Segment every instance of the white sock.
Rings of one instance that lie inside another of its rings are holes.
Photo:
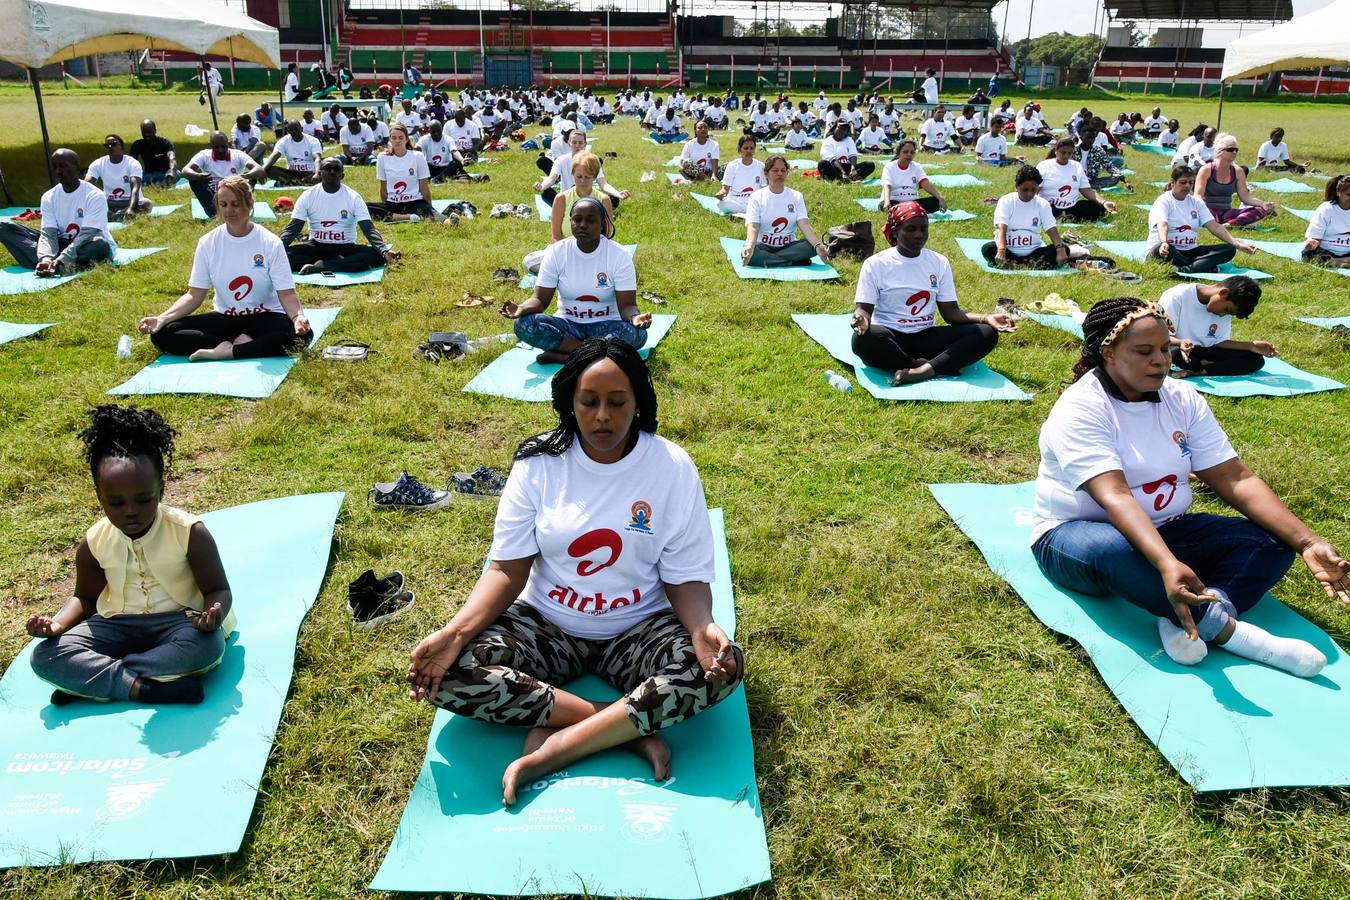
[[[1226,643],[1219,645],[1224,649],[1237,655],[1284,670],[1299,677],[1310,678],[1317,675],[1326,665],[1326,657],[1312,645],[1304,641],[1275,636],[1258,627],[1246,622],[1234,620],[1235,630]]]
[[[1163,648],[1169,657],[1179,665],[1192,666],[1204,660],[1207,654],[1207,644],[1202,640],[1191,640],[1185,630],[1175,625],[1169,619],[1158,617],[1158,629]]]

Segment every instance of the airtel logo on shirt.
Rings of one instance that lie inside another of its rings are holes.
[[[123,188],[114,188],[111,193],[111,197],[115,199],[119,199],[125,195],[125,192]]]
[[[81,226],[77,223],[71,223],[64,229],[64,234],[67,239],[74,239],[81,232]]]
[[[577,575],[583,577],[589,577],[615,564],[622,553],[623,544],[621,536],[611,529],[596,529],[576,538],[568,547],[569,556],[581,560],[577,566]],[[604,556],[599,555],[603,550]]]
[[[1186,232],[1193,231],[1192,227],[1188,225],[1183,224],[1178,226],[1177,231],[1180,232]]]
[[[402,181],[394,183],[393,188],[394,192],[399,193],[404,192],[407,188],[407,183]]]
[[[789,223],[786,217],[779,217],[771,222],[771,229],[774,234],[782,233]]]
[[[1178,477],[1174,474],[1169,474],[1161,479],[1141,485],[1141,490],[1146,494],[1153,495],[1153,507],[1155,511],[1163,511],[1171,502],[1175,496],[1178,486]]]
[[[254,284],[253,280],[249,277],[245,275],[241,275],[229,282],[227,286],[233,293],[233,300],[239,302],[245,299],[252,291]]]
[[[331,228],[337,225],[337,220],[324,220],[320,222],[320,226],[324,228]]]
[[[909,306],[910,316],[918,316],[928,306],[931,301],[931,295],[929,291],[920,291],[908,298],[906,304]]]
[[[1072,189],[1072,185],[1067,185],[1062,185],[1058,188],[1058,192],[1061,198],[1067,196]]]

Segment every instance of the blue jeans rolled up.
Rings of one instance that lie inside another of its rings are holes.
[[[568,336],[578,341],[599,337],[612,336],[637,349],[643,348],[648,338],[648,330],[638,328],[620,319],[609,319],[584,323],[557,316],[539,313],[524,316],[516,321],[513,331],[519,340],[542,350],[556,350]]]

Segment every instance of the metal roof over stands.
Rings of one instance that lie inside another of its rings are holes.
[[[1257,21],[1276,22],[1287,21],[1293,17],[1292,0],[1106,0],[1105,5],[1112,18],[1175,21]]]

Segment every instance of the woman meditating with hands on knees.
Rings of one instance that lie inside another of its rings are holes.
[[[1222,132],[1214,140],[1214,158],[1200,167],[1196,175],[1195,192],[1203,200],[1213,217],[1224,226],[1246,226],[1276,214],[1276,204],[1269,202],[1263,202],[1252,195],[1247,183],[1246,172],[1236,162],[1239,149],[1236,137]],[[1243,204],[1234,209],[1233,200],[1235,195]]]
[[[409,667],[410,696],[485,722],[529,727],[522,754],[502,776],[503,804],[513,805],[522,784],[608,748],[623,745],[651,763],[655,781],[671,777],[670,750],[657,732],[698,714],[733,693],[744,675],[744,653],[712,619],[713,539],[699,473],[683,448],[657,436],[657,401],[647,367],[633,347],[609,337],[582,342],[553,379],[552,394],[559,427],[521,443],[499,506],[488,567],[451,621],[417,645]],[[610,703],[590,701],[564,690],[561,685],[591,671],[627,695]]]
[[[1070,252],[1059,235],[1052,207],[1039,193],[1043,179],[1037,167],[1023,166],[1015,176],[1015,191],[1001,197],[994,210],[995,239],[983,245],[982,254],[989,264],[1000,268],[1015,265],[1041,269],[1053,269],[1069,264]],[[1040,236],[1043,229],[1052,241],[1047,246]]]
[[[612,336],[637,349],[646,343],[652,315],[639,312],[636,302],[637,279],[633,260],[623,248],[612,240],[613,225],[605,206],[595,197],[582,197],[573,204],[570,217],[572,237],[554,243],[545,251],[537,276],[534,296],[519,304],[507,302],[500,309],[502,315],[515,321],[514,332],[520,340],[544,351],[538,356],[539,363],[561,363],[586,338]],[[555,291],[559,294],[559,315],[546,315],[545,311],[553,300]]]
[[[788,163],[782,155],[773,155],[765,161],[765,174],[769,185],[751,194],[746,211],[747,235],[741,258],[746,265],[768,267],[809,264],[814,256],[819,255],[822,260],[829,259],[829,249],[817,236],[809,221],[805,200],[800,192],[784,186],[788,172]],[[798,239],[794,236],[799,226],[806,240]]]
[[[1350,268],[1350,175],[1341,174],[1328,181],[1324,194],[1324,200],[1314,212],[1305,232],[1305,243],[1302,253],[1304,261],[1332,268]]]
[[[925,247],[929,234],[928,214],[919,203],[907,202],[890,207],[883,232],[894,250],[884,250],[868,258],[862,266],[855,295],[852,350],[868,365],[894,372],[893,385],[914,383],[937,377],[954,375],[988,355],[997,344],[998,332],[1016,331],[1010,316],[1002,314],[983,315],[965,312],[958,304],[951,267],[946,257]],[[939,327],[935,318],[939,313],[949,327]]]
[[[921,165],[915,162],[916,142],[905,138],[897,146],[896,157],[882,169],[882,193],[880,206],[883,210],[900,203],[917,202],[927,214],[947,211],[948,207],[945,199],[932,183]],[[920,188],[932,196],[920,199],[918,193]]]
[[[1196,177],[1189,167],[1182,165],[1173,168],[1168,187],[1154,202],[1148,217],[1149,231],[1147,256],[1170,262],[1180,274],[1217,271],[1219,266],[1231,262],[1238,249],[1253,255],[1258,250],[1254,244],[1240,242],[1216,219],[1206,205],[1191,194]],[[1224,245],[1200,247],[1198,230],[1203,227],[1223,241]]]
[[[279,237],[251,221],[253,194],[249,182],[241,176],[229,176],[220,182],[216,196],[217,213],[224,222],[198,240],[187,291],[163,313],[140,320],[139,332],[149,334],[154,345],[165,353],[187,356],[190,361],[260,358],[285,355],[288,351],[306,346],[313,332],[301,307],[286,250]],[[210,288],[214,287],[213,312],[193,316],[193,312],[202,305]]]
[[[725,166],[721,179],[722,188],[715,194],[720,211],[732,214],[745,214],[750,196],[767,184],[764,163],[755,158],[757,143],[756,138],[750,135],[744,135],[737,140],[739,157]]]
[[[229,584],[216,545],[205,525],[196,516],[162,504],[164,476],[174,451],[175,431],[153,410],[107,404],[90,409],[91,424],[80,434],[103,516],[77,545],[75,594],[55,616],[33,615],[26,621],[28,634],[46,639],[34,647],[31,663],[38,677],[56,686],[50,702],[60,706],[78,699],[134,701],[149,704],[201,702],[204,694],[199,676],[218,665],[235,625]]]
[[[1306,678],[1316,676],[1327,662],[1323,654],[1305,641],[1277,637],[1241,619],[1287,572],[1297,551],[1329,597],[1350,603],[1346,560],[1286,507],[1270,488],[1243,464],[1201,394],[1167,375],[1172,362],[1171,323],[1159,307],[1131,297],[1098,302],[1085,317],[1083,354],[1074,368],[1074,381],[1057,400],[1040,433],[1041,460],[1036,484],[1032,550],[1044,575],[1066,589],[1095,596],[1116,595],[1156,616],[1162,647],[1179,665],[1198,665],[1211,645]],[[1192,474],[1244,517],[1190,513]]]

